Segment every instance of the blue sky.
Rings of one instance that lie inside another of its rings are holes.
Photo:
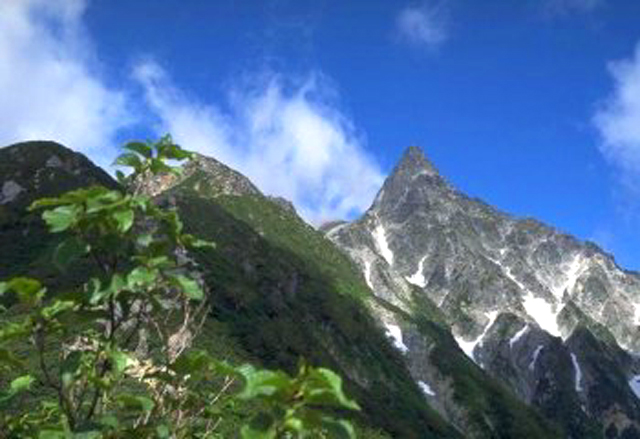
[[[640,269],[640,51],[640,2],[619,0],[498,0],[354,1],[122,0],[2,0],[0,7],[0,144],[31,138],[51,138],[83,152],[104,166],[110,163],[124,139],[154,137],[169,130],[183,146],[217,157],[250,176],[265,191],[292,199],[306,218],[315,223],[338,217],[352,217],[367,208],[381,183],[407,146],[417,144],[455,186],[515,215],[536,217],[576,236],[594,241],[613,253],[624,267]]]

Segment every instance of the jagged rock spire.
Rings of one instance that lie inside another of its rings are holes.
[[[405,150],[401,159],[394,170],[394,174],[400,173],[411,176],[417,175],[423,173],[431,176],[435,176],[439,175],[438,171],[432,163],[428,159],[419,146],[409,146]]]

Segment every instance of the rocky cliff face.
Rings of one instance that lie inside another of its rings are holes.
[[[635,384],[640,372],[637,355],[640,351],[640,276],[617,266],[613,258],[593,244],[580,241],[536,220],[515,218],[453,188],[416,147],[410,147],[383,186],[370,209],[356,222],[328,227],[325,235],[346,251],[359,266],[367,283],[374,293],[410,314],[415,313],[417,300],[430,300],[450,326],[460,348],[478,365],[495,377],[505,381],[522,400],[537,406],[547,415],[563,424],[569,437],[597,436],[606,432],[608,437],[635,437],[640,434],[640,392]],[[420,349],[413,350],[410,345],[406,351],[407,362],[417,365],[429,360]],[[425,380],[427,373],[416,366],[413,370],[416,381]]]

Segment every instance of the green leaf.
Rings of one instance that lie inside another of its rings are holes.
[[[204,293],[201,287],[195,280],[188,277],[184,275],[178,275],[173,278],[178,287],[179,286],[187,297],[193,300],[202,300],[204,297]]]
[[[172,167],[166,164],[160,159],[152,159],[151,161],[150,170],[154,175],[161,174],[163,174],[171,172],[172,168]]]
[[[59,268],[64,270],[68,265],[77,259],[87,254],[90,250],[90,246],[80,238],[74,236],[66,239],[57,246],[54,252],[53,258],[54,262]]]
[[[19,323],[6,323],[0,327],[0,342],[5,342],[10,340],[23,338],[28,336],[31,334],[32,322],[29,318]]]
[[[157,437],[161,439],[170,438],[171,434],[170,430],[168,426],[164,424],[163,424],[156,426],[156,431]]]
[[[108,352],[108,356],[111,362],[116,373],[121,373],[125,371],[125,369],[134,363],[132,356],[127,353],[123,351],[114,349]]]
[[[290,377],[283,372],[279,371],[259,370],[248,363],[237,368],[237,371],[243,379],[245,384],[242,390],[237,396],[241,399],[250,399],[263,396],[271,396],[277,393],[282,393],[290,391],[292,383]]]
[[[137,172],[142,171],[143,164],[140,158],[137,154],[129,152],[131,153],[125,153],[119,156],[114,163],[115,165],[131,167]]]
[[[151,270],[145,267],[138,267],[133,270],[130,273],[127,277],[127,283],[130,288],[133,288],[141,286],[147,286],[153,283],[157,279],[158,275],[158,270]]]
[[[125,233],[132,227],[134,220],[135,215],[133,209],[125,209],[123,210],[119,210],[113,213],[112,216],[116,221],[118,225],[118,229],[121,233]]]
[[[153,234],[149,233],[143,233],[136,238],[136,243],[140,246],[144,248],[147,248],[152,243],[154,239]]]
[[[46,290],[42,286],[40,282],[34,279],[23,277],[17,277],[10,280],[5,286],[5,290],[11,290],[15,292],[21,302],[30,306],[33,306],[39,303],[44,296]]]
[[[30,389],[31,386],[35,379],[32,375],[23,375],[11,381],[10,386],[10,393],[14,395]]]
[[[76,224],[81,209],[76,205],[63,205],[52,210],[48,210],[43,213],[42,217],[49,227],[50,233],[58,233],[66,230]]]
[[[308,376],[303,385],[303,392],[305,397],[305,401],[311,404],[338,407],[353,410],[361,410],[356,402],[348,398],[344,393],[342,387],[342,378],[329,369],[319,368],[316,369],[311,369]]]
[[[72,310],[77,309],[78,305],[75,301],[71,301],[55,300],[52,304],[42,309],[40,313],[44,319],[48,320],[52,319],[62,313]]]
[[[151,146],[150,146],[145,143],[141,142],[134,141],[126,143],[123,147],[128,150],[139,154],[146,158],[152,158],[152,150]]]

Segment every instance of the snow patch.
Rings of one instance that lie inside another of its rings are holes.
[[[484,338],[491,327],[494,323],[500,311],[495,310],[490,312],[484,313],[489,320],[488,324],[484,327],[483,331],[475,340],[469,341],[465,341],[460,337],[454,337],[459,346],[467,356],[475,362],[476,362],[473,352],[476,346],[482,343]]]
[[[423,274],[424,263],[427,257],[426,254],[419,262],[417,270],[414,274],[405,279],[410,283],[423,288],[425,287],[427,283],[425,278]]]
[[[539,345],[536,349],[533,354],[532,359],[529,365],[529,370],[534,371],[535,369],[535,365],[537,361],[538,357],[540,353],[544,347],[543,345]]]
[[[422,381],[418,381],[418,384],[422,391],[427,395],[431,396],[435,396],[436,394],[430,386],[426,382]]]
[[[364,261],[365,269],[364,274],[366,283],[372,291],[374,289],[373,284],[371,278],[371,262],[369,261]]]
[[[571,291],[574,287],[576,282],[580,277],[589,267],[589,260],[584,258],[579,254],[577,254],[570,264],[565,274],[565,280],[560,284],[555,286],[551,289],[557,299],[561,300],[564,294],[565,290]]]
[[[640,399],[640,375],[636,375],[629,380],[629,385],[631,389],[637,398]]]
[[[544,330],[553,336],[560,337],[561,333],[557,320],[557,318],[560,310],[554,311],[554,305],[548,302],[543,298],[534,296],[530,291],[527,296],[524,298],[523,305],[528,315]]]
[[[570,353],[575,373],[575,388],[576,392],[580,392],[583,390],[581,381],[582,379],[582,373],[576,355],[572,352]]]
[[[386,333],[387,336],[392,339],[394,346],[402,352],[404,353],[408,352],[408,348],[403,341],[401,328],[397,325],[392,324],[388,323],[384,323],[387,330]]]
[[[383,257],[389,265],[392,265],[394,256],[392,251],[390,249],[386,238],[386,234],[383,227],[380,223],[374,230],[372,234],[373,237],[376,242],[378,249]]]
[[[514,335],[509,341],[510,349],[513,349],[514,344],[527,332],[529,328],[529,324],[526,324],[523,328]]]
[[[500,266],[505,274],[526,294],[522,303],[528,315],[544,330],[554,336],[561,337],[561,332],[557,323],[557,319],[560,309],[554,311],[554,304],[549,303],[543,298],[534,296],[532,292],[520,281],[512,274],[510,267],[505,266],[499,261],[489,258],[493,262]]]
[[[636,326],[640,326],[640,303],[636,303],[634,306],[635,308],[635,312],[634,323],[632,323]]]

